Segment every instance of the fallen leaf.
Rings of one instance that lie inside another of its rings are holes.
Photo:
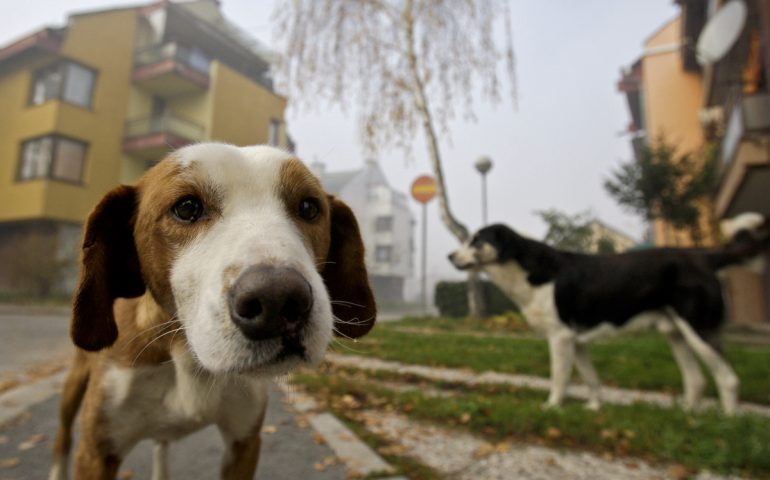
[[[34,434],[24,441],[18,445],[18,449],[21,451],[29,450],[35,447],[35,446],[46,438],[46,434]]]
[[[273,425],[265,425],[262,429],[262,433],[271,434],[276,433],[277,431],[277,427]]]
[[[549,456],[545,458],[544,463],[547,465],[551,466],[555,466],[557,462],[556,461],[554,457],[550,456]]]
[[[361,404],[351,395],[347,394],[342,396],[341,401],[346,407],[355,409],[356,408],[360,407]]]
[[[460,423],[466,424],[470,422],[471,418],[471,414],[466,412],[461,414],[459,419]]]
[[[554,427],[549,427],[546,432],[546,436],[550,439],[557,439],[561,437],[562,436],[562,432],[558,429]]]
[[[17,466],[21,463],[19,458],[15,457],[10,458],[0,459],[0,468],[13,468]]]
[[[601,438],[607,440],[612,440],[616,438],[617,436],[617,432],[613,430],[609,429],[602,429],[600,433]]]
[[[495,445],[495,451],[498,453],[503,453],[508,452],[511,448],[511,443],[509,442],[500,442],[496,444]]]
[[[400,444],[390,444],[392,445],[382,446],[377,449],[380,454],[384,455],[403,456],[407,450],[405,446]]]
[[[680,464],[676,464],[669,467],[668,471],[671,476],[677,480],[683,480],[689,477],[689,473],[688,469],[684,466]]]
[[[118,474],[117,478],[120,480],[131,480],[134,476],[134,472],[131,470],[123,470]]]
[[[313,439],[315,443],[320,445],[325,444],[325,440],[323,436],[322,435],[318,433],[314,433],[313,438]]]
[[[488,457],[495,452],[495,446],[490,443],[483,443],[473,454],[474,458],[479,459]]]

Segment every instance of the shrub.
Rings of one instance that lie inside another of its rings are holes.
[[[469,314],[467,292],[467,282],[463,281],[442,281],[437,284],[435,290],[434,303],[442,316],[459,317],[465,317]],[[509,311],[518,312],[518,307],[495,286],[492,282],[486,281],[482,281],[485,298],[489,315],[498,315]]]

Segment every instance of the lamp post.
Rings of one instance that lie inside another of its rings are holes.
[[[487,200],[486,177],[487,173],[491,170],[493,164],[491,159],[487,156],[481,156],[475,163],[476,170],[481,174],[482,182],[482,226],[487,225]]]

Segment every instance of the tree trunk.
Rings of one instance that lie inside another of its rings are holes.
[[[417,109],[420,115],[427,143],[429,156],[436,180],[440,215],[443,222],[460,243],[465,242],[469,236],[468,229],[455,218],[450,209],[445,183],[439,147],[431,113],[426,99],[424,84],[420,76],[417,61],[414,44],[414,19],[412,14],[413,0],[407,0],[404,9],[404,22],[407,38],[407,56],[412,83],[412,91]],[[478,317],[483,316],[486,310],[485,299],[478,280],[478,272],[470,272],[468,278],[468,296],[469,312],[471,316]]]
[[[480,275],[477,271],[470,271],[468,275],[467,288],[469,312],[469,316],[476,318],[484,318],[487,314],[486,297]]]

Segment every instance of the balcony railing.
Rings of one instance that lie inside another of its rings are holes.
[[[209,71],[211,60],[201,50],[173,43],[160,44],[140,51],[135,55],[135,64],[132,76],[134,84],[155,96],[167,96],[204,91],[208,89],[210,80]]]
[[[746,137],[759,133],[767,134],[770,130],[770,94],[756,94],[742,97],[730,107],[721,149],[721,159],[724,166],[730,165],[742,140]]]
[[[134,119],[126,122],[123,144],[123,151],[136,157],[144,159],[157,160],[172,150],[204,139],[205,132],[203,127],[191,121],[175,115],[167,114],[166,115]]]
[[[141,67],[158,63],[168,60],[172,60],[187,66],[200,73],[208,75],[211,60],[199,49],[187,47],[176,43],[168,43],[164,44],[156,45],[137,52],[135,56],[135,63],[136,67]]]
[[[197,141],[202,140],[204,131],[203,127],[191,121],[175,115],[170,114],[166,114],[161,116],[141,118],[128,121],[126,125],[125,132],[126,137],[134,137],[162,133],[171,134],[192,141]]]

